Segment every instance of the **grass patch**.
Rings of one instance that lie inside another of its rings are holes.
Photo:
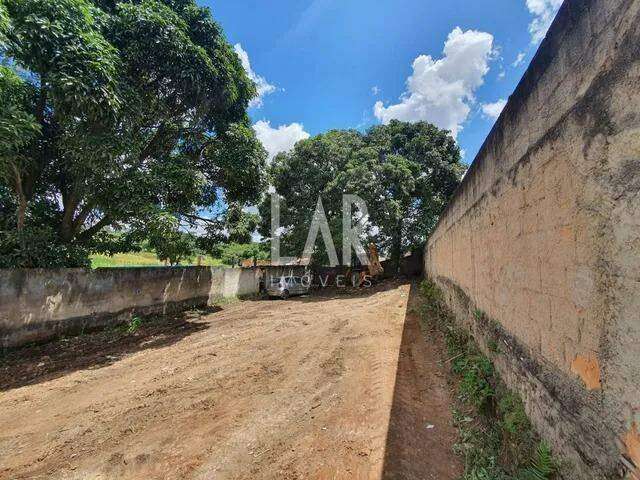
[[[464,458],[465,473],[461,480],[547,480],[555,478],[559,465],[553,457],[549,446],[537,436],[527,416],[521,399],[517,393],[508,389],[501,380],[491,360],[480,351],[472,336],[456,325],[453,317],[444,304],[442,292],[433,282],[424,281],[419,288],[424,301],[421,311],[422,320],[428,325],[443,332],[449,357],[449,363],[456,380],[458,394],[453,414],[454,424],[458,428],[460,439],[454,448],[456,452]],[[493,353],[499,353],[499,346],[495,342],[488,348]],[[473,315],[480,319],[484,314],[476,309]]]
[[[95,254],[90,256],[91,266],[93,268],[132,267],[159,266],[164,266],[164,262],[160,261],[154,252],[142,251],[143,252],[120,253],[112,256]],[[203,256],[202,266],[224,266],[221,260],[208,256]],[[181,264],[182,265],[197,265],[197,256]]]
[[[128,323],[126,327],[126,331],[128,334],[132,334],[136,332],[140,327],[142,324],[142,319],[139,317],[133,317]]]

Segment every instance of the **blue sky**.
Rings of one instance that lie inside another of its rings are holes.
[[[471,163],[505,101],[516,86],[562,0],[386,0],[373,2],[361,0],[245,0],[199,0],[209,7],[260,88],[262,95],[254,101],[250,113],[259,137],[271,154],[290,148],[296,140],[335,128],[353,128],[362,129],[395,118],[412,121],[427,120],[455,132],[461,148],[466,152],[465,161]]]

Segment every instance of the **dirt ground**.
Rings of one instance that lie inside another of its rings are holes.
[[[17,351],[4,357],[0,366],[0,479],[9,479],[315,479],[455,479],[463,472],[460,461],[451,451],[457,437],[452,423],[445,371],[437,342],[425,341],[413,308],[415,296],[410,284],[387,283],[355,296],[328,293],[286,300],[245,301],[221,307],[218,311],[188,314],[169,320],[147,321],[134,335],[116,331],[100,332]]]

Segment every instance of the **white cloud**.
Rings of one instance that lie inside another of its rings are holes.
[[[503,110],[507,103],[507,99],[500,99],[493,103],[488,103],[482,104],[482,111],[484,115],[488,118],[494,119],[494,120],[498,118]]]
[[[373,96],[377,96],[381,93],[381,89],[377,86],[373,86],[371,89],[371,92]]]
[[[253,125],[253,128],[256,133],[257,138],[261,141],[268,153],[270,162],[279,152],[286,152],[292,149],[297,141],[310,138],[310,134],[305,131],[303,125],[298,123],[292,123],[288,125],[282,125],[276,128],[271,127],[270,121],[260,120]]]
[[[524,52],[519,52],[516,58],[512,64],[512,65],[514,68],[519,66],[523,64],[526,57],[526,53]]]
[[[531,42],[535,44],[539,43],[545,36],[558,10],[562,4],[564,0],[526,0],[526,4],[528,9],[534,18],[529,25],[529,30],[531,34]]]
[[[494,57],[493,36],[489,33],[471,30],[464,32],[457,26],[449,35],[444,46],[442,58],[434,59],[429,55],[420,55],[413,61],[413,73],[407,80],[407,90],[400,98],[400,102],[386,107],[380,100],[374,105],[374,114],[382,123],[387,123],[392,119],[407,121],[428,121],[442,128],[450,130],[455,138],[461,129],[471,110],[470,105],[475,102],[474,92],[483,84],[485,75],[489,72],[489,61]]]
[[[234,47],[235,52],[239,57],[246,72],[250,79],[253,80],[257,88],[257,96],[251,100],[249,106],[258,108],[262,106],[263,102],[263,97],[272,93],[277,90],[276,86],[272,85],[263,77],[257,74],[252,70],[248,54],[242,47],[240,43],[236,43]]]

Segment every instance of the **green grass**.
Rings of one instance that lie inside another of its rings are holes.
[[[456,380],[458,394],[453,412],[454,423],[459,430],[459,440],[453,449],[464,458],[465,472],[461,480],[552,480],[560,465],[553,457],[550,448],[544,441],[540,441],[526,414],[522,400],[516,392],[509,390],[501,379],[491,360],[481,352],[472,336],[465,330],[458,327],[453,316],[444,303],[442,293],[434,283],[426,281],[421,284],[420,292],[424,301],[421,310],[423,323],[443,332],[449,356],[451,370]],[[477,309],[474,313],[475,318],[483,318],[484,314]]]
[[[148,252],[137,252],[116,254],[112,256],[102,255],[94,255],[90,256],[92,268],[129,267],[162,266],[165,264],[159,260],[154,252]],[[202,266],[223,266],[222,260],[209,256],[204,256]],[[187,261],[180,264],[182,265],[197,265],[197,256]]]

